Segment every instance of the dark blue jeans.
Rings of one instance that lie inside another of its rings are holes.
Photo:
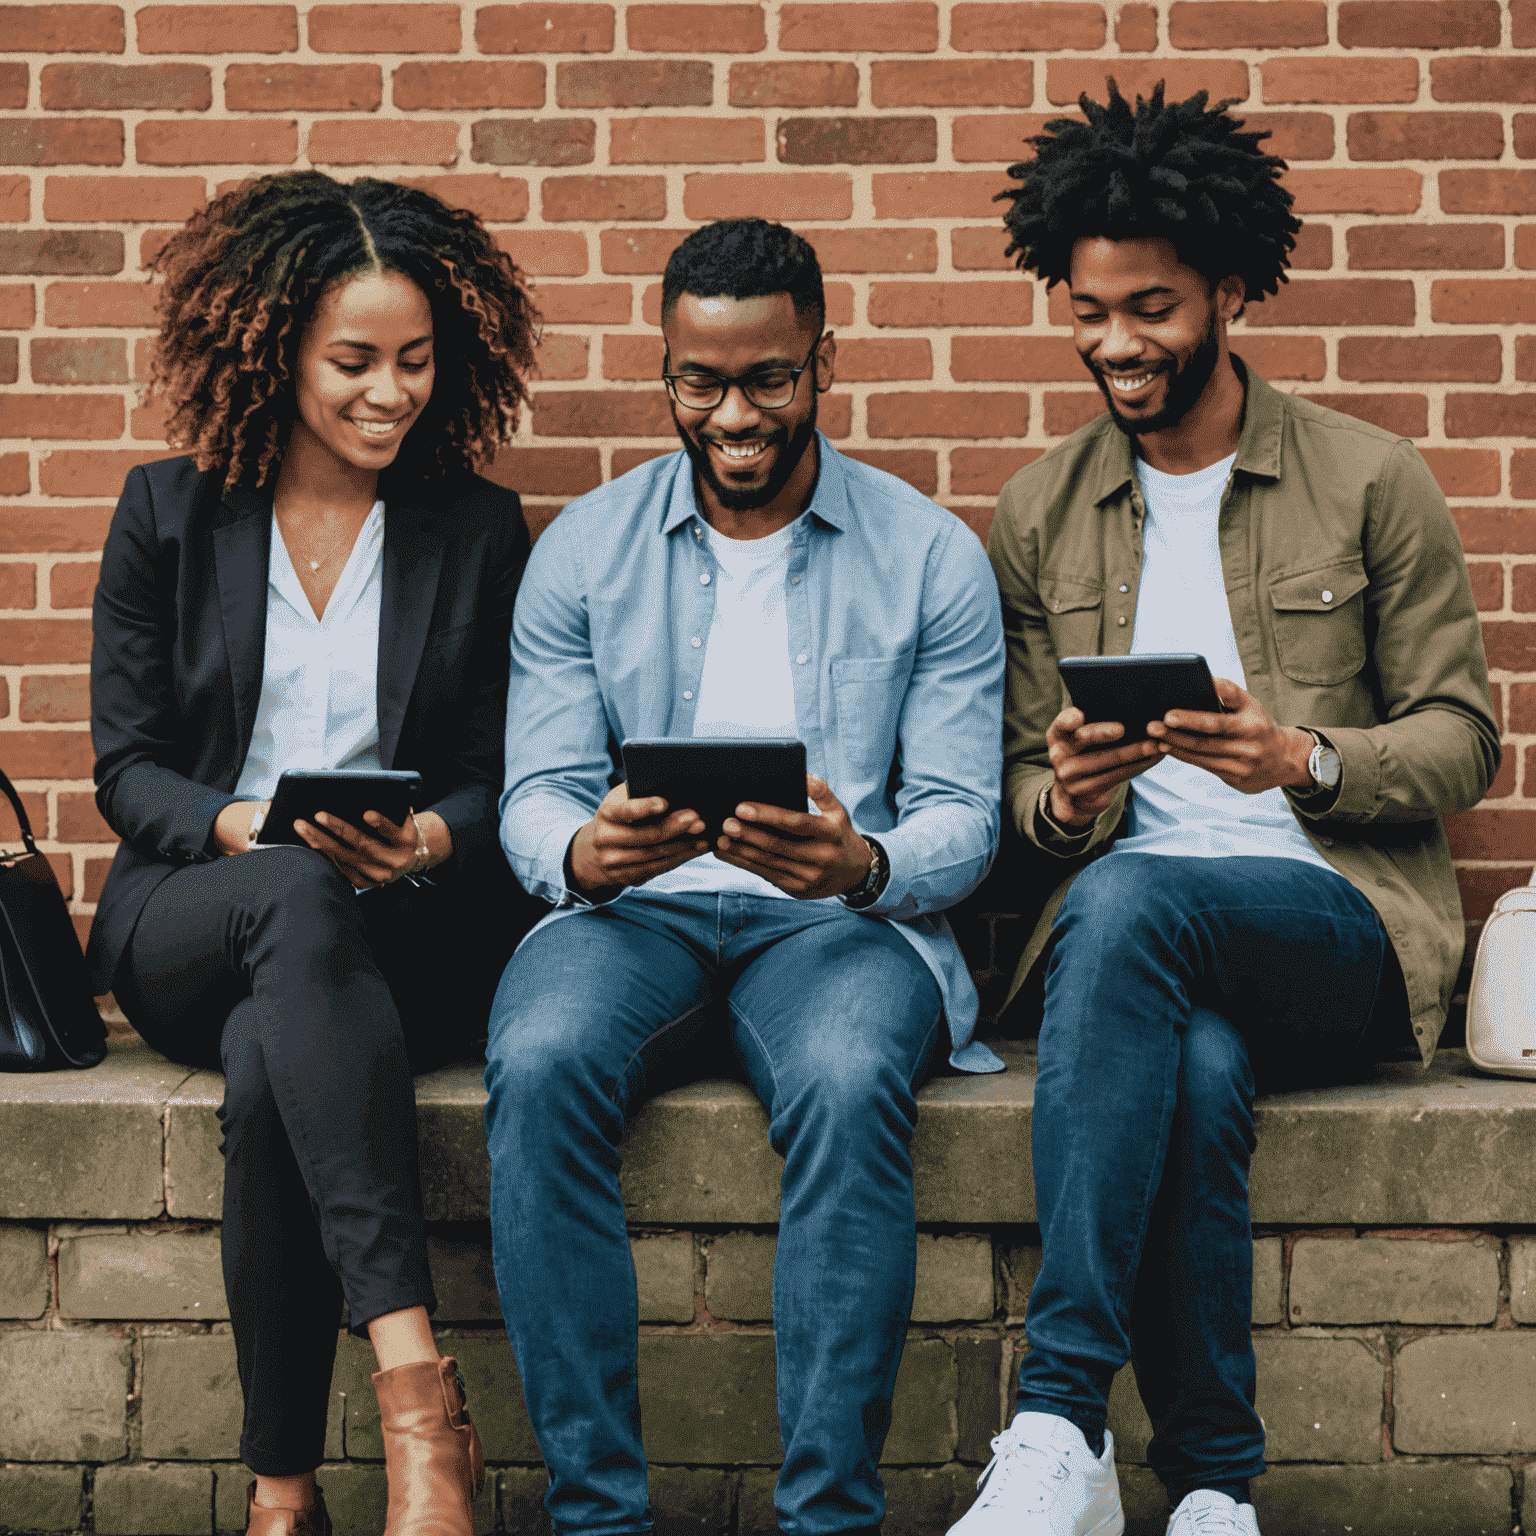
[[[637,1383],[637,1298],[618,1175],[622,1126],[658,1069],[675,1071],[677,1054],[705,1046],[707,1031],[724,1032],[770,1116],[770,1142],[785,1159],[773,1297],[780,1429],[786,1455],[774,1499],[783,1531],[815,1536],[879,1525],[885,1508],[878,1466],[913,1292],[916,1247],[910,1143],[917,1116],[914,1097],[943,1024],[939,987],[918,953],[889,925],[831,904],[735,895],[639,895],[563,918],[531,936],[508,964],[491,1014],[487,1075],[493,1253],[503,1312],[550,1482],[546,1503],[559,1532],[643,1532],[651,1529]]]
[[[1148,1458],[1172,1493],[1239,1482],[1263,1471],[1264,1429],[1254,1409],[1255,1363],[1250,1334],[1252,1271],[1248,1184],[1256,1074],[1312,1057],[1325,1066],[1351,1054],[1369,1022],[1383,979],[1397,974],[1390,943],[1372,906],[1341,876],[1294,859],[1255,857],[1192,858],[1111,852],[1075,880],[1057,917],[1047,978],[1031,1141],[1044,1262],[1029,1303],[1018,1407],[1068,1417],[1092,1438],[1105,1424],[1108,1385],[1130,1357],[1155,1432]]]

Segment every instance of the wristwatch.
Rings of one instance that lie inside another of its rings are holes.
[[[865,878],[858,886],[842,895],[845,906],[857,909],[873,904],[883,892],[889,878],[890,868],[887,856],[881,844],[865,835],[863,839],[870,853],[870,866]]]
[[[1342,763],[1339,753],[1316,732],[1304,727],[1313,738],[1314,744],[1307,761],[1307,769],[1315,787],[1314,793],[1332,792],[1338,788],[1342,775]]]

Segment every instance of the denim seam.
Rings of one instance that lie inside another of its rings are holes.
[[[618,1109],[617,1095],[620,1087],[627,1079],[630,1069],[649,1047],[669,1031],[681,1025],[697,1014],[708,1009],[713,999],[706,999],[689,1008],[683,1013],[664,1023],[642,1041],[620,1069],[607,1096],[614,1109]]]

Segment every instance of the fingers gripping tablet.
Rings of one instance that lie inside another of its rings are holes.
[[[402,770],[340,770],[286,771],[281,777],[257,841],[263,844],[290,844],[305,846],[293,826],[296,819],[314,823],[317,813],[326,811],[360,830],[369,831],[363,813],[374,810],[396,825],[403,825],[420,794],[421,780],[415,772]]]
[[[1083,711],[1088,724],[1114,720],[1125,725],[1124,743],[1146,739],[1146,725],[1174,709],[1223,713],[1205,657],[1191,652],[1127,656],[1062,658],[1057,667],[1074,705]]]
[[[803,812],[807,804],[805,747],[798,739],[687,738],[683,739],[632,739],[624,741],[622,751],[630,799],[662,796],[671,810],[693,809],[705,823],[705,834],[713,843],[721,834],[722,823],[743,802],[755,802]]]

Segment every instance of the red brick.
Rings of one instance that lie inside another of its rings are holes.
[[[1536,267],[1536,225],[1517,226],[1514,243],[1514,260],[1517,267],[1528,270]]]
[[[1501,340],[1496,335],[1395,337],[1347,336],[1339,341],[1338,368],[1340,378],[1365,382],[1499,382],[1502,370]]]
[[[1509,6],[1512,24],[1512,42],[1515,47],[1536,47],[1536,0],[1510,0]]]
[[[765,137],[763,120],[756,118],[731,118],[646,116],[639,118],[611,118],[609,164],[677,164],[762,162],[765,158]]]
[[[958,382],[1029,381],[1081,380],[1085,375],[1085,366],[1073,343],[1066,338],[1033,336],[1025,337],[957,336],[951,342],[951,377]]]
[[[1512,141],[1516,156],[1523,159],[1536,158],[1536,113],[1515,113],[1512,119]]]
[[[1343,0],[1338,11],[1338,41],[1342,46],[1401,50],[1498,46],[1501,27],[1498,0]]]
[[[880,218],[923,219],[937,217],[977,217],[1000,218],[997,206],[992,200],[1005,184],[996,171],[966,172],[876,173],[872,178],[875,215]]]
[[[173,456],[173,450],[158,452],[141,446],[128,449],[87,449],[56,450],[42,455],[39,464],[40,489],[44,495],[78,497],[120,495],[129,470],[138,465]],[[79,547],[71,544],[50,543],[47,547],[54,550]],[[101,547],[99,542],[87,547],[97,550]],[[38,548],[34,542],[27,548]]]
[[[1536,212],[1536,170],[1479,168],[1475,169],[1441,171],[1439,175],[1441,208],[1444,213],[1505,214],[1526,214]]]
[[[1536,74],[1528,60],[1512,58],[1487,58],[1460,57],[1430,61],[1431,93],[1436,100],[1451,102],[1536,102]]]
[[[898,327],[947,326],[1028,326],[1032,312],[1032,286],[1025,281],[979,281],[959,282],[879,282],[872,285],[869,302],[869,320],[872,325]]]
[[[1474,449],[1453,449],[1426,447],[1418,449],[1446,496],[1496,496],[1500,489],[1500,457],[1496,450]]]
[[[591,119],[543,119],[509,118],[478,121],[471,128],[471,158],[476,162],[502,164],[562,166],[591,163],[595,152],[595,122]]]
[[[675,430],[664,389],[641,391],[599,390],[581,391],[539,390],[534,400],[533,429],[536,436],[583,437],[671,437]]]
[[[687,230],[645,229],[604,229],[598,233],[602,271],[611,274],[658,274],[663,272],[671,253],[687,234]],[[820,240],[822,231],[815,237]]]
[[[776,135],[778,161],[791,164],[886,164],[931,163],[937,159],[937,126],[934,117],[886,117],[876,119],[852,117],[818,117],[780,120]]]
[[[1295,199],[1293,211],[1298,214],[1347,213],[1389,214],[1414,212],[1420,206],[1422,191],[1422,174],[1404,167],[1371,171],[1339,169],[1293,170],[1284,174],[1283,183]]]
[[[390,165],[397,164],[452,165],[458,158],[458,125],[452,121],[403,122],[387,120],[339,119],[314,122],[309,129],[307,154],[315,165]]]
[[[1228,0],[1222,4],[1212,4],[1207,0],[1175,0],[1169,10],[1169,41],[1175,48],[1216,50],[1323,46],[1328,42],[1327,6],[1320,0]]]
[[[952,263],[957,270],[1014,270],[1015,258],[1003,254],[1011,240],[1007,230],[996,225],[986,227],[953,229],[950,233]]]
[[[25,453],[0,453],[0,495],[10,496],[27,494],[30,490],[30,469],[28,457]],[[0,523],[4,524],[8,535],[10,531],[10,518],[0,516]]]
[[[167,442],[169,413],[167,404],[163,397],[155,396],[143,404],[133,407],[129,413],[130,436],[134,439],[162,443]]]
[[[579,495],[596,488],[601,482],[600,452],[595,448],[559,448],[502,446],[497,452],[493,464],[483,472],[487,477],[524,495]]]
[[[626,33],[628,47],[633,51],[679,53],[749,53],[761,51],[766,45],[763,6],[756,4],[630,4],[626,7]]]
[[[122,53],[126,50],[122,9],[118,5],[71,4],[0,4],[0,37],[4,37],[7,51],[21,52]]]
[[[622,108],[710,106],[712,101],[712,65],[703,61],[582,61],[561,63],[556,65],[556,100],[561,107],[595,109],[614,107]]]
[[[34,619],[0,619],[0,665],[47,665],[88,661],[90,657],[91,623],[85,619],[38,620]]]
[[[509,255],[520,269],[538,276],[576,277],[585,275],[588,269],[586,238],[582,233],[568,231],[525,230],[497,232],[496,244]]]
[[[25,814],[36,839],[46,839],[49,835],[49,812],[47,795],[41,792],[22,790],[18,793]],[[20,833],[17,819],[8,799],[0,797],[0,843],[13,844],[19,840]]]
[[[589,343],[586,337],[545,331],[541,336],[535,352],[536,362],[534,377],[546,381],[572,381],[585,379],[588,372]]]
[[[843,449],[847,456],[900,478],[924,495],[933,496],[938,487],[937,453],[929,449],[858,449]]]
[[[950,451],[950,488],[953,495],[996,495],[1014,473],[1040,456],[1042,450],[1037,448],[957,448]]]
[[[1536,625],[1527,621],[1483,621],[1482,627],[1485,648],[1490,671],[1536,672]],[[1523,856],[1523,844],[1520,850],[1506,849],[1502,856]],[[1455,850],[1459,858],[1475,856]],[[1531,812],[1532,819],[1536,821],[1536,812]]]
[[[0,553],[30,553],[39,551],[99,553],[104,542],[112,510],[111,506],[58,508],[42,505],[0,511]],[[112,495],[122,489],[121,477]]]
[[[308,12],[308,40],[311,50],[322,53],[456,53],[462,45],[458,4],[413,4],[392,0],[387,4],[316,5]]]
[[[69,164],[122,165],[124,156],[122,123],[115,119],[42,119],[10,118],[0,120],[0,165],[50,165]]]
[[[1512,571],[1512,606],[1515,612],[1527,613],[1536,612],[1536,566],[1524,564],[1515,566]]]
[[[91,607],[99,575],[99,563],[94,561],[56,563],[50,572],[49,605],[55,609],[81,609]]]
[[[927,0],[870,0],[856,6],[843,3],[805,4],[785,3],[780,10],[779,47],[786,52],[934,52],[938,45],[938,7]]]
[[[1121,58],[1107,61],[1052,59],[1046,63],[1046,98],[1056,105],[1075,105],[1083,92],[1100,103],[1108,100],[1107,76],[1113,75],[1125,97],[1149,96],[1159,81],[1164,82],[1167,100],[1181,100],[1203,89],[1215,100],[1233,98],[1240,101],[1248,99],[1248,66],[1236,60],[1161,59],[1144,61]]]
[[[24,174],[0,176],[0,222],[24,224],[30,219],[30,178]]]
[[[685,177],[684,215],[699,220],[752,216],[778,221],[847,219],[852,213],[852,181],[846,174],[768,172],[764,173],[696,173]]]
[[[933,375],[932,353],[929,341],[921,338],[882,338],[868,339],[848,338],[838,343],[835,366],[836,379],[841,383],[931,379]],[[871,435],[886,436],[884,432],[876,433],[871,425]],[[915,433],[920,436],[948,434]]]
[[[90,734],[84,730],[8,730],[4,737],[4,766],[12,780],[45,779],[90,780],[94,759]]]
[[[32,381],[36,384],[63,385],[109,385],[129,383],[125,342],[120,338],[58,338],[40,337],[32,340],[30,345]]]
[[[1498,270],[1504,263],[1503,226],[1496,224],[1415,223],[1399,225],[1362,225],[1351,227],[1345,234],[1351,270],[1410,269]]]
[[[0,62],[0,109],[23,109],[28,105],[29,82],[29,71],[26,63],[12,62]]]
[[[1426,396],[1414,394],[1335,393],[1306,393],[1301,397],[1313,403],[1370,423],[1398,436],[1409,437],[1422,437],[1428,434],[1428,402]]]
[[[1045,433],[1050,436],[1066,436],[1103,413],[1106,408],[1101,394],[1097,391],[1075,391],[1071,392],[1046,392],[1043,399],[1043,425]]]
[[[0,395],[0,438],[94,439],[118,437],[123,427],[123,401],[121,395],[38,394]]]
[[[116,836],[97,811],[93,794],[65,791],[58,794],[58,817],[57,840],[63,842],[82,842],[91,843],[116,841]]]
[[[382,103],[382,73],[377,64],[304,65],[277,63],[273,64],[230,64],[225,71],[225,102],[230,111],[289,112],[374,110]]]
[[[541,188],[543,218],[548,221],[580,220],[584,221],[641,220],[660,219],[666,217],[666,184],[663,178],[648,176],[573,176],[544,178]]]
[[[544,65],[536,62],[497,63],[477,62],[406,63],[393,70],[392,97],[395,106],[404,110],[453,110],[531,108],[542,107],[545,96]]]
[[[50,221],[141,222],[164,220],[182,221],[207,203],[203,177],[51,177],[44,180],[44,217]]]
[[[1067,284],[1063,282],[1050,289],[1047,296],[1048,323],[1054,326],[1062,326],[1070,329],[1074,323]]]
[[[938,261],[937,236],[933,230],[924,228],[867,228],[855,230],[817,229],[806,236],[815,249],[823,272],[876,273],[919,273],[936,271]]]
[[[852,401],[850,396],[833,393],[822,395],[819,400],[818,428],[834,441],[840,441],[851,436],[852,414]]]
[[[1511,494],[1516,500],[1536,500],[1536,450],[1516,449],[1511,453]],[[1510,552],[1531,552],[1511,545]]]
[[[402,183],[430,192],[451,207],[469,209],[488,222],[516,222],[526,217],[528,210],[528,189],[526,180],[491,174],[454,175],[399,178]]]
[[[1157,8],[1153,4],[1123,4],[1116,17],[1115,38],[1118,47],[1125,52],[1152,52],[1158,45],[1158,29]]]
[[[661,376],[664,358],[664,343],[659,334],[638,336],[624,336],[610,335],[603,337],[602,372],[604,379],[618,381],[653,381]]]
[[[36,566],[31,563],[16,562],[0,564],[0,609],[33,609],[36,605]]]
[[[1498,159],[1503,150],[1503,125],[1498,114],[1467,112],[1362,112],[1349,115],[1346,134],[1349,158],[1356,160]]]
[[[954,5],[951,12],[950,45],[957,51],[998,52],[1023,51],[1043,53],[1066,49],[1089,50],[1103,47],[1106,38],[1104,8],[1099,4],[1055,3],[963,3]]]
[[[662,457],[677,450],[673,448],[614,448],[612,455],[612,473],[609,479],[614,479],[647,462]]]
[[[15,337],[0,337],[0,384],[15,384],[19,377],[19,340]]]
[[[1536,324],[1536,279],[1445,279],[1431,284],[1431,320],[1451,324]]]
[[[1029,106],[1033,99],[1033,63],[1007,60],[881,61],[871,64],[871,94],[874,107],[926,106],[943,107]]]
[[[728,99],[731,106],[747,108],[773,106],[785,107],[858,106],[858,67],[853,63],[805,61],[792,63],[732,64],[729,73]]]
[[[1296,235],[1295,244],[1290,257],[1290,270],[1326,270],[1332,266],[1333,232],[1330,226],[1307,222]]]
[[[1536,509],[1462,507],[1452,509],[1463,548],[1468,554],[1477,553],[1507,554],[1536,553]],[[1517,728],[1511,720],[1511,730]]]
[[[972,391],[929,391],[871,395],[867,402],[869,436],[876,439],[1021,437],[1028,433],[1029,395],[1021,391],[992,392]]]
[[[70,63],[45,65],[40,74],[42,107],[51,110],[131,109],[170,110],[206,110],[211,104],[211,72],[205,65],[165,64],[142,66]]]
[[[1515,378],[1525,381],[1536,381],[1536,336],[1522,336],[1515,339]]]
[[[544,3],[534,3],[484,6],[475,11],[475,40],[482,53],[572,53],[612,51],[614,43],[614,11],[611,5],[574,3],[570,0],[548,0]]]
[[[1520,394],[1454,393],[1446,396],[1445,430],[1447,438],[1536,437],[1536,394],[1525,392]]]
[[[298,130],[295,121],[204,121],[182,122],[156,120],[141,122],[135,129],[136,155],[142,165],[256,164],[291,164],[298,156]]]
[[[539,288],[536,302],[545,321],[554,324],[626,324],[631,319],[632,303],[632,287],[627,283],[570,285],[543,285]]]
[[[298,44],[297,13],[292,5],[175,4],[145,6],[136,12],[138,47],[141,54],[176,53],[181,54],[276,53],[296,51]]]
[[[1023,113],[990,113],[975,115],[956,115],[952,125],[952,147],[955,160],[963,162],[983,161],[1006,165],[1033,158],[1034,150],[1026,139],[1041,132],[1045,123],[1053,114]]]
[[[1418,62],[1412,57],[1346,59],[1309,57],[1266,60],[1262,66],[1263,100],[1267,103],[1336,104],[1413,102],[1418,94]]]
[[[1334,153],[1333,119],[1325,113],[1285,112],[1256,112],[1245,114],[1244,123],[1248,131],[1270,133],[1270,138],[1264,142],[1264,151],[1292,162],[1299,160],[1328,160]]]
[[[32,284],[0,284],[0,327],[18,329],[28,329],[34,324],[35,310],[35,299]]]
[[[81,721],[90,719],[90,677],[86,674],[62,675],[34,675],[22,677],[19,704],[19,718],[24,721],[51,722]]]
[[[1364,278],[1342,279],[1295,279],[1282,286],[1278,293],[1258,303],[1250,301],[1247,312],[1248,324],[1255,326],[1338,325],[1412,325],[1414,321],[1414,289],[1410,280]]]

